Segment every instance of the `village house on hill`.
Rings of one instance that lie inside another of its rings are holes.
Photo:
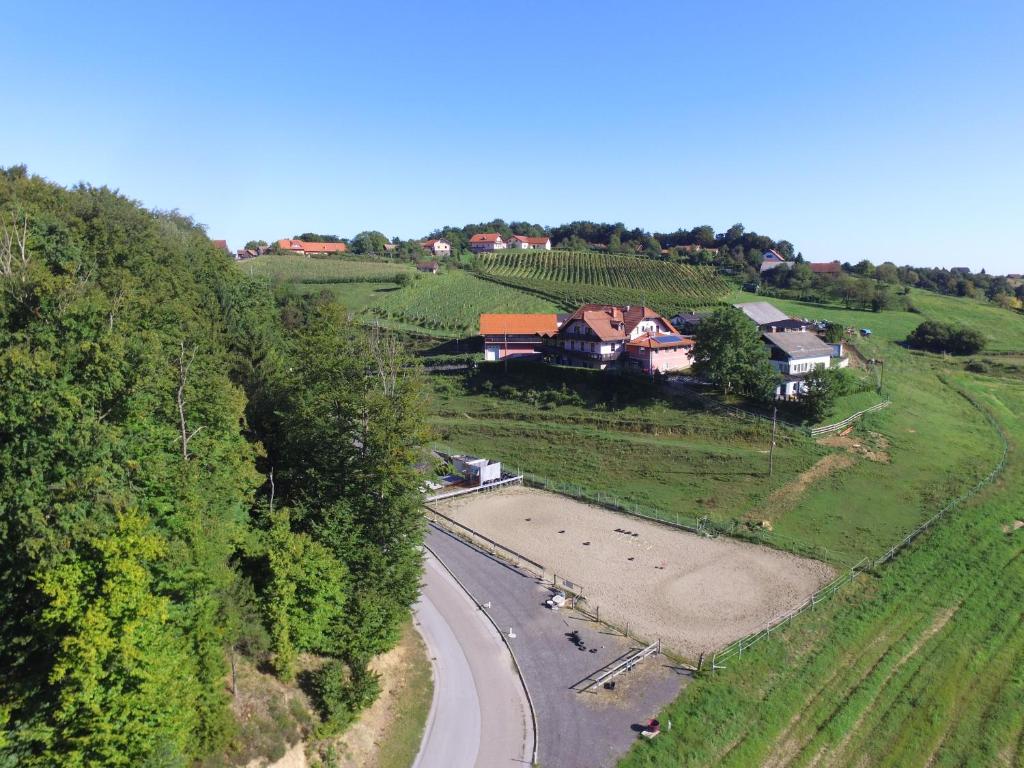
[[[226,240],[221,239],[211,240],[213,246],[217,249],[223,251],[229,255],[231,255],[231,251],[228,245]]]
[[[762,335],[762,339],[769,348],[771,365],[782,375],[782,380],[775,392],[776,399],[796,399],[805,392],[804,377],[816,368],[843,368],[848,366],[849,360],[845,357],[842,342],[834,344],[827,343],[813,331],[813,324],[804,319],[790,317],[769,302],[748,302],[735,304],[758,328]]]
[[[294,239],[282,239],[276,242],[279,250],[304,255],[308,257],[313,255],[333,253],[343,253],[347,251],[347,247],[345,243],[332,243],[310,242]]]
[[[510,315],[481,315],[480,326],[484,342],[484,360],[489,361],[533,355],[555,363],[599,369],[623,368],[649,374],[683,370],[693,366],[694,339],[682,335],[661,315],[648,307],[587,304],[567,317],[546,314]]]
[[[470,250],[476,253],[493,251],[506,249],[507,245],[499,233],[480,233],[474,235],[470,238],[469,245]]]
[[[762,255],[762,260],[759,271],[762,276],[766,273],[777,268],[791,269],[796,262],[788,261],[774,249],[768,249]],[[839,261],[834,260],[829,262],[806,262],[812,273],[816,275],[829,276],[839,276],[842,272],[842,267]]]
[[[429,252],[436,257],[443,258],[450,256],[451,252],[451,243],[447,240],[443,238],[435,238],[426,240],[420,243],[421,247]]]
[[[513,249],[524,249],[551,250],[551,240],[548,236],[537,237],[518,235],[513,235],[507,243],[507,247]]]

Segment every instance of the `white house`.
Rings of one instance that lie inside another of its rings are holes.
[[[507,245],[499,233],[481,233],[471,236],[469,243],[469,248],[474,252],[485,252],[506,249]]]
[[[762,337],[769,346],[771,353],[770,362],[775,369],[785,375],[804,375],[819,367],[830,368],[833,355],[833,346],[822,341],[817,335],[807,331],[791,331],[789,332],[770,332],[762,334]]]
[[[528,249],[551,250],[551,243],[550,238],[546,236],[540,237],[513,235],[507,244],[508,248],[517,249]]]
[[[451,255],[451,246],[450,242],[443,238],[437,238],[435,239],[429,239],[420,243],[421,247],[433,254],[436,257],[446,257]]]

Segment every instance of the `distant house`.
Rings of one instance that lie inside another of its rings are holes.
[[[971,274],[970,268],[962,267],[955,267],[950,269],[950,272],[954,274],[967,275]]]
[[[830,262],[812,262],[808,265],[813,274],[819,275],[836,276],[842,273],[842,268],[839,261],[832,261]]]
[[[276,242],[279,250],[291,252],[304,255],[308,257],[314,255],[332,253],[343,253],[347,251],[347,247],[345,243],[332,243],[308,242],[295,239],[283,239]]]
[[[797,375],[809,373],[817,367],[830,368],[833,351],[832,345],[826,343],[813,333],[806,331],[797,332],[768,332],[761,335],[771,350],[771,364],[779,372],[786,375]]]
[[[740,310],[752,321],[759,327],[780,323],[790,320],[790,317],[770,303],[761,301],[763,302],[751,302],[737,303],[732,306]]]
[[[507,247],[506,243],[498,233],[482,233],[473,235],[470,239],[469,244],[470,250],[477,253],[498,250],[502,250]]]
[[[437,261],[425,261],[423,262],[417,262],[416,267],[417,271],[427,273],[436,274],[439,270],[439,265]]]
[[[762,274],[772,269],[780,267],[788,268],[792,266],[783,256],[773,249],[768,249],[762,253],[762,260],[759,271]]]
[[[507,248],[518,249],[530,249],[551,250],[551,242],[548,236],[536,237],[517,235],[513,235],[507,243]]]
[[[633,360],[652,362],[651,352],[672,351],[672,355],[663,358],[669,366],[657,370],[673,370],[688,367],[692,361],[678,351],[683,346],[680,335],[668,320],[650,308],[639,306],[622,306],[587,304],[568,317],[558,330],[557,335],[548,346],[548,352],[555,362],[604,370],[611,366],[618,366],[624,354],[629,358],[626,345],[647,336],[655,340],[642,351],[640,347],[636,348]]]
[[[681,312],[670,319],[671,325],[683,334],[693,334],[696,330],[705,315],[701,313],[693,313]]]
[[[720,248],[716,247],[708,247],[696,244],[686,244],[678,247],[678,250],[687,253],[694,253],[707,252],[713,254],[717,254]]]
[[[420,243],[421,247],[437,257],[446,257],[451,255],[451,245],[449,241],[443,238],[429,239]]]
[[[400,245],[397,243],[393,243],[389,242],[384,244],[384,249],[386,253],[392,253],[396,252],[400,249]]]
[[[212,240],[212,245],[216,248],[223,251],[229,255],[231,255],[231,251],[228,246],[226,240],[220,239]]]
[[[558,330],[560,322],[557,314],[480,314],[480,333],[483,338],[484,361],[495,361],[516,357],[539,356],[547,339],[554,337]]]

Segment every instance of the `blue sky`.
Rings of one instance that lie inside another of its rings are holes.
[[[237,248],[250,238],[273,239],[311,230],[351,236],[367,228],[403,237],[419,237],[435,227],[504,217],[553,225],[577,219],[621,222],[659,232],[708,223],[721,231],[738,221],[755,231],[790,240],[811,260],[871,260],[1024,272],[1024,2],[699,3],[695,2],[532,2],[58,3],[34,0],[5,8],[5,117],[0,123],[0,165],[20,163],[56,182],[107,184],[151,207],[180,209]]]

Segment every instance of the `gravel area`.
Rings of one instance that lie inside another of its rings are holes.
[[[581,585],[590,608],[599,607],[602,619],[623,627],[628,621],[631,633],[651,640],[659,638],[669,648],[694,659],[764,626],[769,620],[797,606],[836,575],[831,567],[821,562],[722,537],[710,539],[536,489],[519,487],[477,494],[433,505],[438,511],[543,564],[548,569]]]

